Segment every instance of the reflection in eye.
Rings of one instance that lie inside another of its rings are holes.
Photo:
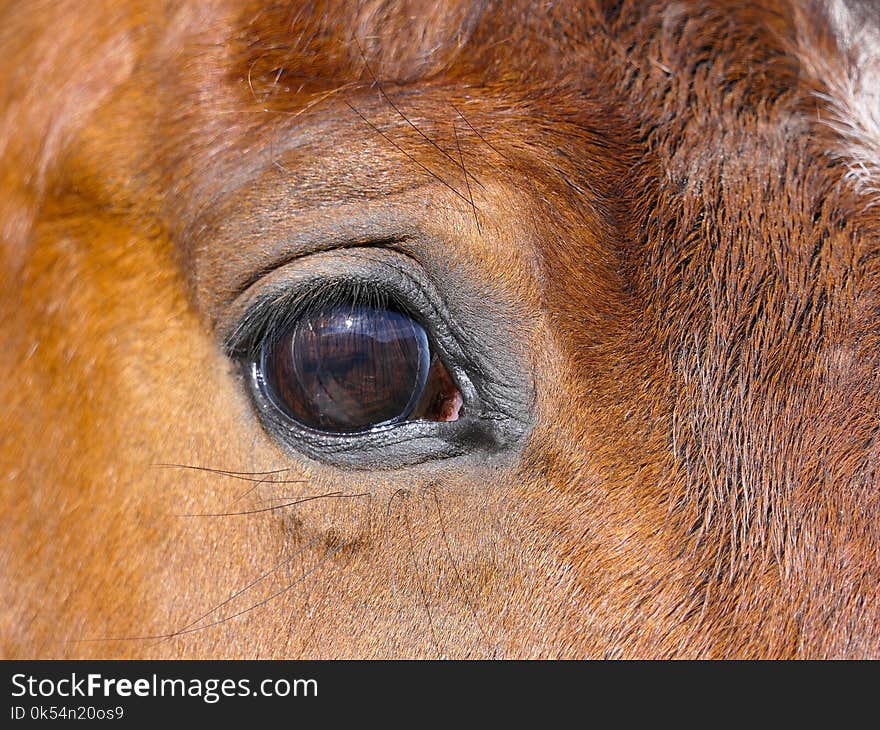
[[[351,433],[411,420],[455,421],[461,414],[462,398],[443,364],[432,351],[426,330],[408,315],[395,309],[350,304],[332,306],[306,312],[270,343],[263,344],[260,366],[272,400],[285,415],[311,429],[335,433]]]

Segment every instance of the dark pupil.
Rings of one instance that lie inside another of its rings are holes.
[[[349,305],[329,308],[301,316],[273,347],[264,350],[262,368],[268,385],[277,403],[288,416],[311,428],[334,432],[353,432],[406,418],[416,405],[425,386],[430,364],[429,344],[425,330],[407,315],[392,309]]]

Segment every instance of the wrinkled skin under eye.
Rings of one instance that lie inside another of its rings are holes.
[[[329,433],[356,433],[413,419],[444,421],[458,420],[462,403],[461,396],[441,362],[433,353],[426,330],[408,315],[394,309],[360,305],[336,305],[303,314],[271,343],[262,347],[260,366],[273,403],[289,418],[308,428]]]

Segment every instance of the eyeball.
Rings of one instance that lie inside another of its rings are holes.
[[[349,434],[388,427],[410,420],[453,421],[461,415],[462,397],[439,358],[434,354],[425,328],[411,316],[395,308],[357,304],[335,304],[305,311],[282,331],[267,339],[261,347],[258,365],[271,402],[284,416],[309,429],[327,433]]]

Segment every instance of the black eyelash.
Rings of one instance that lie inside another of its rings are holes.
[[[228,356],[234,359],[255,359],[263,347],[272,345],[299,319],[320,309],[339,305],[384,308],[392,307],[409,315],[408,307],[390,292],[376,283],[347,279],[324,279],[317,284],[313,282],[306,290],[301,286],[260,297],[250,305],[224,343],[224,348]]]

